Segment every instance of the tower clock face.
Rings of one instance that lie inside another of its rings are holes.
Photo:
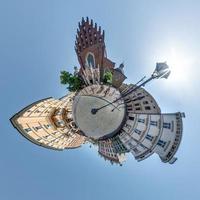
[[[110,86],[104,85],[93,85],[85,88],[78,93],[75,97],[73,104],[73,117],[76,124],[83,134],[88,137],[96,140],[103,139],[111,137],[117,133],[120,129],[123,123],[125,116],[125,105],[123,99],[117,100],[119,101],[113,102],[120,97],[120,92],[116,89]]]

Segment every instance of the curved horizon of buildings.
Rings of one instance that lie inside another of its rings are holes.
[[[99,155],[112,163],[122,164],[125,160],[125,153],[131,153],[137,161],[144,160],[154,153],[158,154],[161,160],[173,164],[176,160],[175,154],[177,151],[181,141],[183,129],[183,125],[182,118],[186,116],[180,112],[163,114],[154,98],[144,88],[140,88],[127,95],[124,94],[135,86],[132,84],[124,84],[125,77],[123,69],[124,65],[122,64],[117,68],[115,68],[115,63],[108,59],[104,40],[105,38],[105,32],[99,27],[87,18],[82,20],[77,31],[75,46],[75,50],[80,64],[80,69],[75,72],[75,75],[82,79],[84,83],[82,90],[77,92],[73,92],[59,99],[49,98],[40,100],[26,107],[14,115],[10,120],[14,127],[27,139],[35,144],[49,149],[58,150],[77,148],[86,142],[90,142],[97,145]],[[78,95],[85,94],[92,96],[97,95],[94,92],[94,87],[98,87],[98,94],[106,99],[106,93],[103,81],[104,74],[108,71],[112,73],[112,82],[110,87],[113,87],[123,95],[123,101],[126,111],[126,116],[121,125],[122,128],[113,136],[107,139],[94,140],[93,138],[87,138],[77,125],[72,109],[73,105],[74,97]]]

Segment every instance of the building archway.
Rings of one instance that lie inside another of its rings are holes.
[[[89,52],[88,52],[86,56],[86,62],[87,66],[94,68],[95,68],[95,57],[93,53]]]

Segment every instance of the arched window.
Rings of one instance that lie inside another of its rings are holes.
[[[91,67],[95,68],[95,62],[94,55],[92,53],[88,53],[87,57],[86,58],[87,65]]]

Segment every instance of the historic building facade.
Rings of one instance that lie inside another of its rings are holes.
[[[137,90],[125,96],[124,99],[126,103],[128,113],[129,112],[136,113],[155,114],[161,113],[161,112],[160,108],[155,100],[152,95],[151,95],[143,88],[138,88]],[[131,84],[129,85],[123,84],[121,88],[122,90],[121,92],[123,96],[128,90],[128,89],[133,87],[135,86]]]
[[[136,160],[140,161],[148,157],[154,153],[158,154],[163,162],[173,163],[176,159],[174,156],[177,150],[181,140],[182,136],[182,117],[184,117],[184,113],[160,114],[140,114],[128,113],[128,119],[125,124],[119,136],[120,140],[124,145],[134,156]]]
[[[126,77],[123,72],[122,66],[120,67],[115,69],[115,63],[108,59],[107,56],[105,42],[105,32],[101,31],[101,27],[98,27],[96,23],[94,25],[93,20],[89,21],[87,17],[86,20],[83,18],[77,30],[77,32],[75,44],[75,49],[78,59],[80,66],[80,71],[79,73],[85,82],[86,86],[87,85],[95,84],[103,82],[103,78],[104,74],[108,71],[112,72],[114,78],[113,79],[112,85],[116,87],[120,87],[120,86],[126,78]]]
[[[43,147],[56,150],[60,150],[80,147],[86,141],[90,142],[98,146],[98,154],[112,163],[122,164],[125,160],[125,154],[130,152],[135,158],[138,161],[144,160],[154,153],[158,154],[163,162],[173,164],[176,160],[175,154],[180,144],[182,136],[183,128],[182,118],[186,116],[180,112],[162,114],[159,106],[154,97],[138,84],[144,79],[135,84],[127,84],[123,83],[126,78],[123,63],[115,68],[115,63],[107,58],[105,42],[105,32],[91,20],[83,18],[78,27],[75,44],[75,50],[81,68],[75,67],[74,78],[79,79],[81,86],[77,91],[69,94],[59,99],[49,98],[43,99],[28,106],[13,116],[10,120],[14,127],[26,138],[32,142]],[[157,63],[156,69],[148,81],[153,79],[158,70],[162,70],[166,69],[166,63]],[[166,74],[161,74],[163,77],[168,78],[170,71]],[[143,86],[148,82],[143,81]],[[106,77],[110,81],[105,81]]]
[[[74,92],[58,100],[51,98],[43,99],[32,104],[23,109],[15,115],[10,119],[14,127],[26,138],[35,144],[47,148],[56,150],[60,150],[68,148],[76,148],[80,146],[85,142],[85,138],[78,133],[78,129],[73,121],[72,116],[72,105],[74,94]]]
[[[118,137],[115,137],[110,139],[98,141],[98,149],[99,155],[103,157],[105,160],[109,160],[111,163],[111,164],[115,163],[121,165],[126,160],[125,153],[129,152],[128,150],[123,144]]]

